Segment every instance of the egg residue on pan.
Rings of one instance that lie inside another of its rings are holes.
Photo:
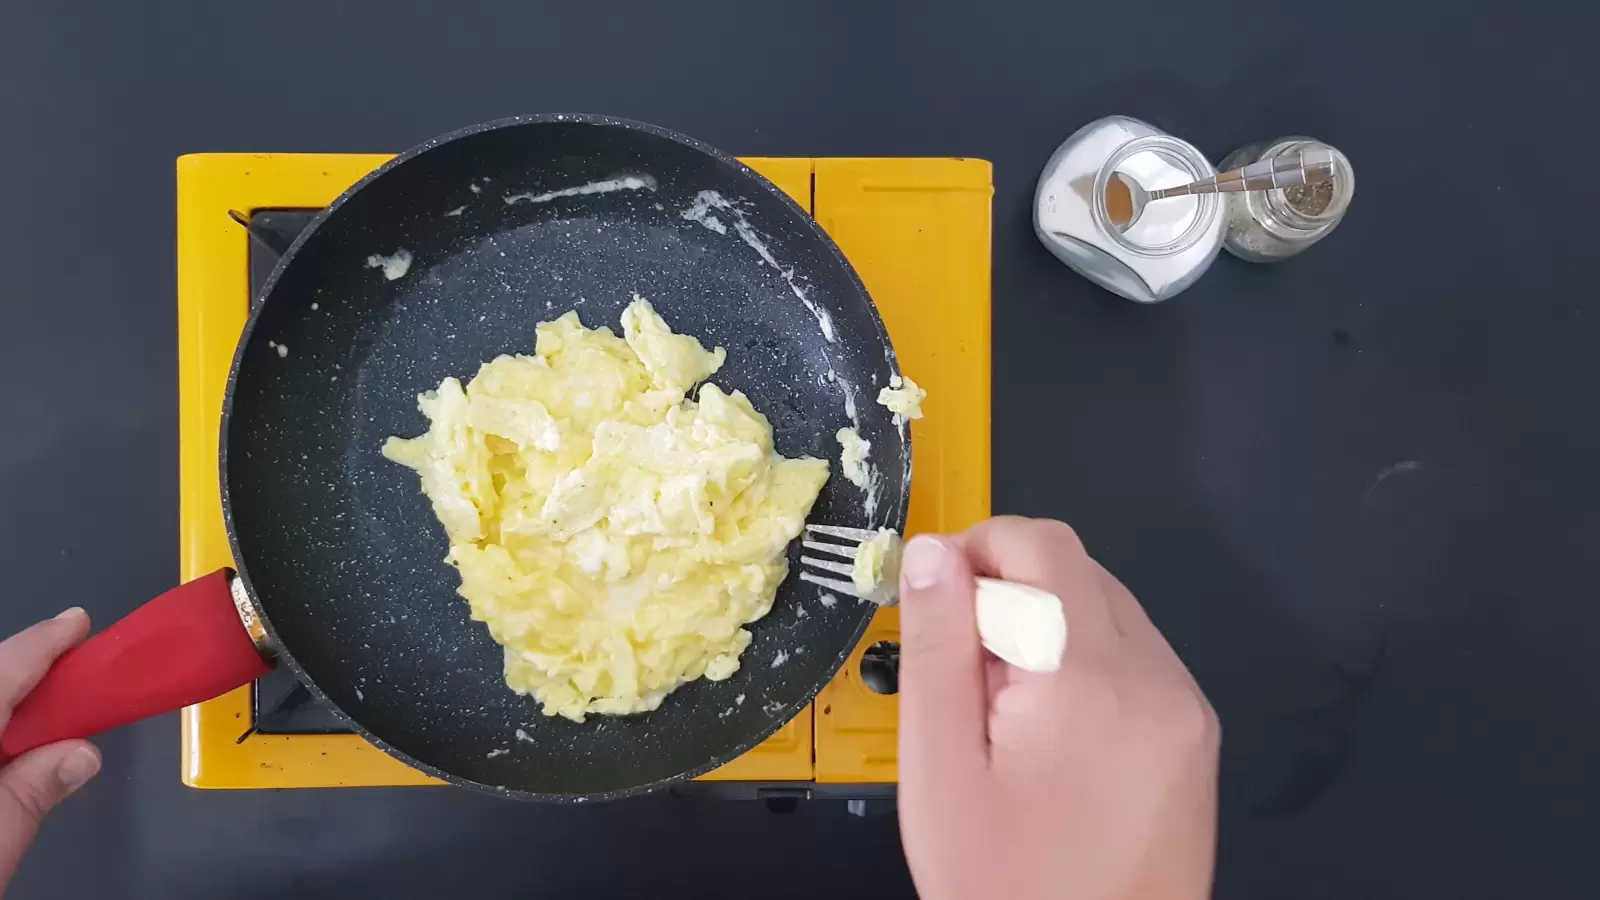
[[[841,469],[847,480],[865,490],[875,478],[875,473],[867,466],[867,460],[872,444],[860,436],[859,432],[853,427],[843,427],[836,432],[836,438],[841,448]]]
[[[430,428],[416,439],[389,438],[384,456],[416,471],[449,540],[448,561],[461,575],[459,592],[505,650],[504,674],[510,688],[538,699],[544,713],[582,722],[587,714],[628,714],[656,709],[670,691],[695,678],[726,679],[736,671],[752,636],[744,626],[766,616],[787,573],[786,546],[798,536],[829,472],[825,459],[786,459],[774,450],[772,426],[744,395],[705,382],[725,361],[723,348],[708,351],[691,336],[674,334],[647,300],[637,297],[622,315],[622,337],[607,328],[586,329],[574,311],[537,326],[534,355],[502,356],[483,365],[465,387],[453,377],[418,398]]]
[[[372,254],[366,260],[366,267],[380,269],[387,280],[396,280],[404,276],[408,272],[414,256],[408,250],[401,248],[390,255]]]

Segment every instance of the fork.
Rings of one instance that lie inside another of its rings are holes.
[[[899,565],[904,541],[892,532],[882,532],[866,529],[806,523],[805,530],[811,537],[830,537],[855,543],[833,543],[808,538],[802,542],[803,548],[849,560],[845,562],[804,555],[800,558],[803,565],[844,577],[833,578],[803,570],[799,577],[804,581],[884,606],[898,605]],[[861,544],[885,534],[892,538],[884,555],[882,576],[873,590],[864,592],[857,588],[853,580],[855,560]]]
[[[1013,666],[1031,672],[1051,672],[1059,670],[1067,641],[1067,625],[1060,597],[1039,588],[992,578],[975,578],[975,618],[980,640],[988,651]],[[802,554],[802,565],[844,577],[836,578],[803,569],[799,575],[803,581],[884,606],[897,606],[900,563],[904,542],[896,532],[811,524],[804,526],[809,536],[801,544],[806,549],[850,560],[845,562]],[[862,544],[881,537],[887,538],[877,585],[865,592],[854,584],[855,562]],[[824,536],[853,543],[839,543],[812,539]]]

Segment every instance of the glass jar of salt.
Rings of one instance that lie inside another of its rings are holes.
[[[1274,262],[1295,255],[1325,237],[1341,222],[1355,189],[1352,166],[1342,152],[1324,143],[1303,136],[1291,136],[1247,146],[1228,154],[1219,167],[1226,171],[1269,159],[1291,156],[1309,150],[1327,151],[1332,158],[1332,179],[1270,190],[1227,194],[1224,203],[1226,226],[1223,245],[1238,258],[1253,262]]]
[[[1036,189],[1034,220],[1039,239],[1068,266],[1110,291],[1131,300],[1149,303],[1168,299],[1191,285],[1213,262],[1222,244],[1223,219],[1218,194],[1197,194],[1162,200],[1135,211],[1129,183],[1147,192],[1184,185],[1217,174],[1200,150],[1137,119],[1113,115],[1090,123],[1069,137],[1047,162]]]

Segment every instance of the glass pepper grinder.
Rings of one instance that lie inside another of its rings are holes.
[[[1267,142],[1248,145],[1229,154],[1218,167],[1222,170],[1232,170],[1260,161],[1316,149],[1330,153],[1333,161],[1333,179],[1318,183],[1225,195],[1223,247],[1234,255],[1249,262],[1274,262],[1293,256],[1325,237],[1341,222],[1355,190],[1353,171],[1346,155],[1322,142],[1304,136],[1290,136]]]

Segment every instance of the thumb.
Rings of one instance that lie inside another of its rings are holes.
[[[974,771],[987,766],[987,692],[983,654],[976,625],[974,575],[965,554],[947,538],[918,535],[905,548],[901,568],[901,617],[900,762],[912,776],[946,777]]]
[[[8,882],[37,833],[43,817],[61,801],[82,786],[100,770],[101,756],[92,744],[81,740],[68,740],[33,749],[0,769],[0,890]]]

